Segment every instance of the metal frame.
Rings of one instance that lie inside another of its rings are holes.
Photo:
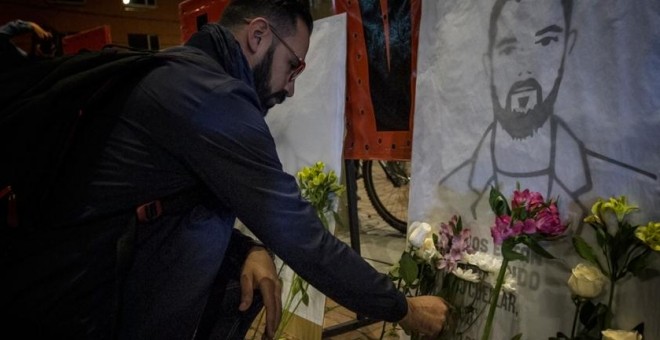
[[[360,246],[359,223],[357,208],[357,181],[354,160],[346,159],[344,163],[346,178],[348,215],[351,246],[358,254],[361,254]],[[381,320],[374,320],[357,314],[356,319],[329,327],[323,329],[322,337],[323,339],[345,333],[375,323],[383,321]]]

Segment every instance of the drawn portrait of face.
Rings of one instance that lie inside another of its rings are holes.
[[[495,117],[502,127],[512,138],[521,139],[531,137],[548,119],[553,112],[554,105],[562,76],[569,28],[564,13],[564,6],[560,0],[497,0],[491,16],[488,58],[486,65],[490,74],[491,94]]]

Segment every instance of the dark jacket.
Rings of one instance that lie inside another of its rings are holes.
[[[15,20],[0,26],[0,68],[7,66],[7,67],[19,64],[27,59],[28,55],[27,53],[12,43],[11,39],[16,36],[20,35],[24,33],[32,32],[32,27],[28,22],[20,20]]]
[[[388,277],[377,272],[349,247],[326,231],[310,205],[301,198],[295,178],[283,171],[254,87],[251,70],[238,44],[231,33],[216,24],[206,26],[183,46],[172,49],[191,54],[195,57],[175,59],[149,73],[128,96],[117,124],[83,192],[72,195],[58,212],[57,220],[85,225],[84,221],[110,215],[123,207],[190,191],[208,192],[211,197],[174,207],[152,223],[138,225],[131,265],[122,285],[119,320],[121,338],[186,339],[193,334],[205,305],[212,285],[222,262],[231,237],[235,218],[239,218],[268,247],[308,282],[337,302],[365,316],[392,321],[400,320],[408,310],[405,299]],[[94,319],[100,319],[114,307],[110,299],[115,262],[106,257],[99,240],[118,236],[103,226],[124,222],[109,219],[93,228],[99,233],[73,250],[57,243],[62,253],[84,264],[85,270],[78,273],[70,284],[72,291],[80,292],[79,286],[89,290],[89,295],[63,296],[45,314],[62,319],[63,311],[76,317],[64,317],[98,330],[110,325],[95,325]],[[100,278],[107,283],[99,288],[90,283]]]

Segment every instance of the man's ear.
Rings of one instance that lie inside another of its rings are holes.
[[[269,25],[267,20],[261,17],[253,19],[248,25],[247,30],[247,37],[248,47],[251,53],[255,54],[259,54],[263,50],[267,50],[270,45]]]

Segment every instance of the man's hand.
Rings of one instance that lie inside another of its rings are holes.
[[[33,22],[28,22],[32,28],[34,32],[40,39],[45,40],[52,38],[52,34],[49,32],[45,30],[37,24]]]
[[[240,279],[241,289],[241,302],[239,306],[239,311],[246,311],[252,303],[253,299],[253,290],[258,289],[261,293],[266,311],[266,328],[264,336],[272,340],[274,336],[281,319],[282,310],[281,295],[282,286],[280,281],[272,258],[268,252],[262,247],[256,246],[251,248],[243,266]]]
[[[404,318],[399,323],[405,330],[412,331],[429,338],[436,338],[442,330],[446,317],[448,307],[444,300],[435,296],[420,296],[416,297],[411,297],[407,298],[408,306],[408,312]]]

